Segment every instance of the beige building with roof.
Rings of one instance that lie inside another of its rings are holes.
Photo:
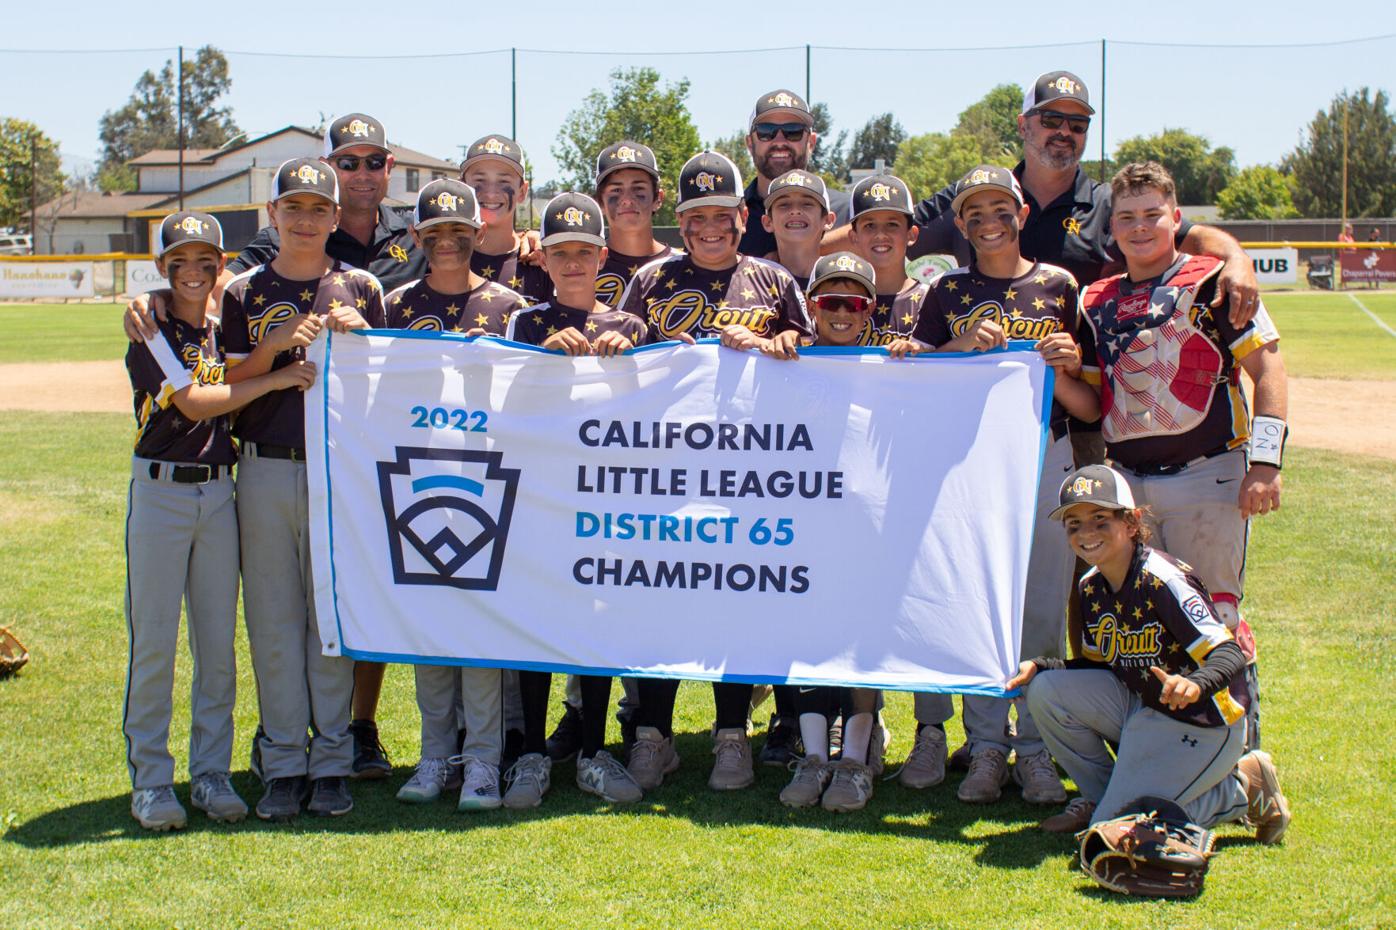
[[[179,206],[179,154],[177,150],[153,150],[127,162],[137,171],[137,191],[124,193],[72,192],[39,207],[35,250],[42,254],[88,254],[108,252],[148,253],[152,226]],[[275,169],[288,158],[321,156],[322,135],[301,127],[289,126],[277,131],[216,149],[185,149],[184,154],[184,205],[218,215],[229,250],[236,250],[267,222],[265,207]],[[387,204],[404,207],[414,202],[417,190],[432,180],[457,175],[457,164],[390,142],[396,165],[390,178]]]

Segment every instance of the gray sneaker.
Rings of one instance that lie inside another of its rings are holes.
[[[505,774],[505,781],[509,786],[502,799],[503,805],[511,809],[520,809],[536,807],[540,805],[550,786],[551,759],[541,753],[527,753],[519,758]]]
[[[464,755],[450,758],[451,763],[461,765],[463,775],[457,811],[489,810],[498,809],[502,802],[500,793],[498,768],[474,756]]]
[[[290,820],[299,814],[306,795],[307,784],[304,775],[290,777],[273,777],[267,781],[263,797],[256,803],[255,810],[258,817],[263,820],[284,821]]]
[[[832,772],[830,764],[821,758],[806,757],[798,760],[794,765],[794,774],[789,784],[780,792],[779,800],[787,806],[799,808],[814,806],[818,804],[831,779]]]
[[[713,754],[717,757],[708,782],[710,789],[721,791],[745,789],[755,782],[752,752],[747,734],[740,728],[719,729],[714,740]]]
[[[353,808],[353,800],[348,787],[348,778],[341,776],[326,776],[312,780],[310,800],[306,803],[306,810],[318,816],[339,816],[349,813]]]
[[[873,794],[874,779],[872,769],[867,765],[850,759],[839,761],[832,766],[832,774],[828,788],[823,792],[822,805],[827,812],[849,812],[863,809]]]
[[[576,780],[578,787],[586,792],[597,796],[610,803],[634,803],[643,799],[643,791],[630,772],[606,751],[602,750],[590,759],[578,758]]]
[[[898,781],[902,786],[913,789],[925,789],[939,784],[945,779],[947,763],[947,748],[946,735],[940,727],[927,724],[918,732],[913,748],[898,774]]]
[[[966,803],[992,803],[999,800],[1003,786],[1008,783],[1010,777],[1005,752],[995,748],[987,748],[971,755],[969,773],[962,782],[957,792],[959,800]]]
[[[638,726],[636,732],[636,739],[629,755],[627,769],[642,790],[651,790],[661,786],[665,776],[679,769],[680,759],[674,748],[672,737],[664,738],[656,727]]]
[[[158,832],[182,829],[187,825],[187,812],[178,800],[171,785],[165,785],[152,788],[137,789],[132,792],[131,813],[143,828]]]
[[[223,772],[210,772],[194,777],[191,786],[191,805],[197,809],[204,811],[211,820],[230,823],[242,821],[247,815],[248,808],[231,784],[229,773]]]
[[[1022,788],[1023,801],[1034,804],[1062,804],[1067,800],[1067,794],[1049,752],[1045,748],[1037,752],[1026,755],[1018,755],[1012,771],[1013,777]]]
[[[429,803],[438,799],[446,789],[446,784],[450,776],[452,766],[446,757],[424,757],[419,762],[412,776],[399,790],[396,795],[398,800],[407,803]]]

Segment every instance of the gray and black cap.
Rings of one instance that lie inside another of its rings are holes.
[[[647,173],[657,182],[659,178],[659,171],[655,155],[649,147],[634,141],[624,140],[605,147],[597,156],[594,182],[595,188],[599,190],[605,178],[614,171],[629,168],[639,169]]]
[[[419,230],[435,225],[456,222],[480,229],[482,225],[476,194],[472,187],[458,180],[446,178],[432,181],[419,192],[414,211],[412,226]]]
[[[197,211],[184,211],[167,215],[159,226],[154,254],[157,258],[181,246],[196,243],[207,244],[223,252],[223,237],[221,225],[217,219],[210,214]]]
[[[1119,471],[1104,465],[1089,465],[1076,470],[1063,481],[1059,493],[1059,506],[1049,515],[1052,520],[1061,520],[1070,508],[1079,504],[1092,504],[1112,510],[1132,510],[1137,506],[1127,479]]]
[[[330,123],[324,134],[324,157],[329,158],[345,148],[363,145],[372,146],[388,152],[385,128],[381,122],[365,114],[359,113],[350,113],[337,118]]]
[[[339,188],[336,173],[323,162],[316,159],[297,158],[286,161],[278,168],[273,181],[272,200],[276,201],[295,194],[306,193],[318,195],[337,205]]]
[[[884,174],[870,176],[862,179],[854,187],[851,194],[852,209],[851,219],[872,211],[891,211],[913,216],[913,201],[908,185],[898,177]]]
[[[540,231],[540,245],[546,247],[567,242],[585,242],[604,247],[606,243],[604,223],[601,207],[591,198],[582,193],[570,192],[558,195],[549,201],[543,213]]]
[[[704,150],[688,160],[680,171],[678,200],[676,213],[700,206],[739,207],[743,202],[740,174],[731,160],[721,153]]]

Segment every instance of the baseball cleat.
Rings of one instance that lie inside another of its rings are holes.
[[[187,823],[187,812],[178,800],[171,785],[165,785],[152,788],[137,789],[132,793],[131,814],[143,828],[157,832],[183,829]]]
[[[205,812],[210,819],[219,822],[238,822],[244,819],[248,812],[247,806],[232,786],[229,774],[224,772],[212,772],[196,776],[191,783],[191,802],[192,806]]]

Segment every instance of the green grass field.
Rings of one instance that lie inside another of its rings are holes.
[[[691,926],[1364,927],[1396,926],[1396,899],[1382,825],[1396,820],[1387,748],[1396,712],[1387,694],[1393,659],[1396,472],[1391,462],[1292,448],[1287,459],[1285,508],[1253,526],[1246,611],[1261,640],[1265,745],[1276,757],[1296,817],[1283,847],[1260,847],[1239,826],[1224,826],[1205,894],[1193,903],[1138,901],[1099,891],[1073,868],[1072,842],[1035,830],[1043,812],[1008,794],[999,805],[972,809],[954,800],[958,776],[925,793],[882,782],[866,811],[849,815],[789,811],[775,799],[787,773],[764,769],[753,790],[719,797],[708,791],[710,689],[694,684],[681,689],[677,727],[684,768],[636,809],[609,810],[575,788],[571,763],[555,768],[553,793],[537,812],[459,815],[451,805],[402,807],[392,797],[417,758],[417,719],[410,668],[390,668],[379,717],[397,768],[390,782],[355,786],[356,810],[334,821],[214,826],[195,814],[184,833],[151,836],[132,822],[119,724],[127,639],[121,609],[129,417],[115,414],[0,413],[0,624],[14,625],[36,658],[18,678],[0,682],[0,870],[0,926],[360,926],[446,924],[489,926]],[[1396,340],[1379,330],[1347,298],[1304,301],[1267,296],[1284,333],[1290,372],[1306,376],[1396,378]],[[81,324],[68,349],[51,344],[46,309],[0,307],[0,362],[118,356],[123,345],[114,308],[67,308]],[[250,802],[258,795],[244,756],[257,713],[245,638],[241,635],[235,783]],[[171,744],[178,760],[186,755],[189,663],[180,655]],[[889,694],[893,763],[910,748],[910,698]],[[1396,296],[1361,297],[1373,311],[1396,316]],[[1332,346],[1317,337],[1329,320],[1341,334]]]

